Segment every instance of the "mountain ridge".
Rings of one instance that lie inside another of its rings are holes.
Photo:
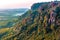
[[[19,21],[15,24],[17,25],[12,26],[14,27],[12,28],[10,33],[7,33],[10,35],[6,35],[1,38],[4,40],[60,40],[60,33],[59,35],[60,31],[59,32],[60,28],[60,20],[59,22],[60,18],[60,3],[58,2],[51,2],[49,3],[48,1],[48,4],[42,4],[39,8],[38,6],[36,10],[35,8],[38,4],[39,6],[40,4],[41,3],[37,3],[36,2],[36,6],[34,6],[35,4],[31,5],[33,6],[35,7],[31,7],[35,10],[33,10],[31,9],[27,11],[24,15],[20,16]],[[21,18],[21,19],[20,20],[20,18]],[[12,33],[12,34],[11,35],[11,33]]]

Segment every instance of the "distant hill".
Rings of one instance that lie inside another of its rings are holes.
[[[16,14],[23,14],[24,13],[29,9],[25,8],[21,8],[19,9],[0,9],[0,16],[19,16]]]
[[[21,16],[20,17],[18,21],[19,22],[15,22],[17,23],[11,28],[10,29],[6,35],[1,37],[2,40],[60,40],[60,2],[49,2],[45,3],[41,3],[43,4],[39,3],[36,3],[32,5],[31,9],[26,12],[26,13]],[[20,20],[21,20],[21,21],[20,22]]]

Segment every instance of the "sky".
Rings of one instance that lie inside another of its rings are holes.
[[[30,8],[32,4],[39,2],[44,2],[53,1],[55,0],[0,0],[0,9],[7,9],[20,8]]]

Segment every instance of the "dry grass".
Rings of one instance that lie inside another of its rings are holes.
[[[8,28],[4,28],[0,29],[0,34],[4,33],[10,29]]]

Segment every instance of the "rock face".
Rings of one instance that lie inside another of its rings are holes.
[[[32,6],[31,10],[27,11],[25,15],[24,19],[22,19],[22,22],[18,21],[15,26],[13,27],[13,30],[11,31],[11,33],[9,33],[10,34],[3,37],[4,40],[60,40],[60,2],[47,2],[47,3],[42,3],[41,5],[40,3],[37,3]],[[35,9],[36,6],[38,7]],[[23,15],[22,15],[22,18],[23,18]],[[12,35],[11,33],[13,33]],[[29,14],[29,15],[26,15]],[[34,9],[32,10],[32,9]],[[38,5],[38,6],[37,5]]]

